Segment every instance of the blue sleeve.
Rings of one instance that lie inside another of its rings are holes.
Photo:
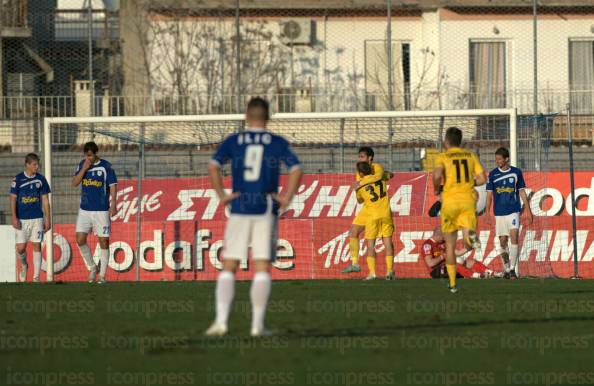
[[[51,193],[51,190],[49,185],[47,181],[44,176],[44,178],[42,180],[42,184],[40,192],[42,195]]]
[[[526,187],[522,171],[519,168],[517,171],[518,176],[517,187],[518,190],[527,188]]]
[[[486,186],[486,190],[489,191],[493,191],[494,189],[493,183],[492,180],[492,176],[493,175],[489,174]]]
[[[107,185],[110,186],[118,183],[116,174],[113,168],[111,167],[110,166],[107,170]]]
[[[219,163],[219,165],[223,165],[231,159],[232,155],[232,146],[235,135],[230,135],[232,136],[227,137],[219,147],[213,156],[211,162]]]
[[[19,190],[17,186],[17,182],[16,177],[12,180],[11,184],[10,193],[16,195],[18,195],[18,192]]]
[[[281,160],[287,167],[290,170],[295,167],[300,165],[300,162],[298,158],[291,148],[289,142],[283,138],[282,141],[281,151],[280,158]]]

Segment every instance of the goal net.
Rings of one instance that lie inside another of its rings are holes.
[[[527,186],[538,200],[531,203],[536,222],[522,227],[520,242],[520,271],[527,275],[544,277],[557,275],[556,268],[551,262],[550,232],[557,227],[546,197],[547,181],[546,129],[538,122],[516,117],[514,109],[454,111],[274,114],[268,130],[286,136],[301,159],[305,173],[301,186],[289,210],[280,217],[277,255],[272,276],[281,279],[362,278],[368,271],[363,257],[361,274],[347,275],[340,273],[350,262],[348,230],[359,207],[352,188],[359,145],[373,146],[376,162],[396,174],[387,184],[394,221],[395,272],[398,277],[430,277],[420,249],[423,241],[430,238],[439,221],[426,213],[435,200],[430,175],[445,129],[455,125],[463,131],[465,146],[477,152],[487,170],[494,168],[494,152],[500,145],[510,148],[512,163],[524,168]],[[45,119],[44,168],[52,189],[53,234],[46,236],[42,280],[86,281],[89,271],[83,260],[76,240],[75,225],[80,202],[80,187],[72,187],[71,179],[83,156],[83,144],[92,140],[99,145],[99,157],[110,162],[117,175],[117,213],[112,218],[107,280],[212,280],[222,265],[220,259],[226,212],[208,181],[207,164],[218,145],[227,135],[243,129],[243,115],[56,118]],[[485,216],[480,216],[478,229],[484,251],[473,257],[497,271],[503,266],[497,254],[494,226],[486,226]],[[90,235],[87,241],[97,265],[100,259],[97,237]],[[384,275],[383,245],[377,242],[377,274]],[[250,277],[250,261],[241,263],[240,279]],[[230,187],[229,165],[223,168],[225,184]],[[536,125],[543,134],[536,140],[533,136]],[[365,257],[366,249],[361,239],[360,255]],[[45,260],[53,260],[50,268]],[[571,240],[564,240],[566,249]]]

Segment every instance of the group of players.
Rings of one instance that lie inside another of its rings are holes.
[[[215,289],[216,315],[214,323],[204,333],[210,336],[226,335],[228,331],[227,323],[235,291],[235,274],[241,260],[246,258],[250,247],[255,271],[250,291],[252,307],[251,336],[267,335],[269,331],[263,326],[271,288],[271,265],[275,258],[279,215],[288,208],[299,186],[302,174],[300,161],[284,138],[266,130],[269,117],[269,103],[260,97],[248,101],[245,120],[246,130],[227,137],[212,158],[208,170],[211,183],[223,205],[229,205],[230,211],[224,234],[223,268],[218,276]],[[486,177],[477,155],[461,147],[462,133],[458,128],[452,127],[446,131],[444,143],[446,150],[437,158],[433,176],[435,193],[441,201],[441,226],[423,248],[430,271],[435,273],[438,266],[445,266],[451,292],[456,292],[456,242],[459,229],[464,233],[465,250],[481,248],[476,233],[477,214],[475,185],[487,184],[487,213],[493,200],[497,233],[500,239],[500,254],[504,258],[506,274],[514,278],[518,255],[518,234],[521,197],[531,218],[521,171],[509,165],[509,153],[503,148],[496,152],[497,167]],[[93,142],[88,142],[83,147],[84,158],[78,165],[72,179],[72,186],[81,186],[81,200],[76,225],[77,244],[89,271],[89,282],[94,282],[99,272],[99,283],[105,283],[109,254],[110,219],[116,212],[117,177],[110,163],[98,157],[98,146]],[[381,237],[386,251],[386,279],[395,279],[393,270],[394,250],[392,239],[394,229],[386,182],[394,176],[373,161],[374,154],[372,148],[364,147],[359,150],[355,188],[358,202],[363,204],[363,208],[356,217],[350,230],[351,263],[345,273],[361,271],[359,263],[359,236],[364,230],[367,247],[368,280],[375,279],[375,241]],[[41,265],[41,244],[44,233],[52,228],[48,195],[51,187],[39,172],[39,157],[32,153],[25,157],[25,170],[13,179],[10,192],[13,226],[16,230],[16,250],[21,263],[20,281],[25,281],[27,273],[26,242],[33,243],[34,281],[38,281]],[[92,230],[99,239],[99,268],[94,262],[86,240]],[[225,163],[231,163],[232,192],[224,190],[220,170]],[[457,267],[459,272],[484,273],[488,270],[478,262]],[[279,194],[280,163],[287,165],[289,172],[287,187]],[[507,237],[511,237],[511,246],[507,247]]]
[[[80,205],[76,222],[76,240],[82,257],[89,272],[88,281],[94,283],[99,272],[98,284],[106,283],[106,272],[109,260],[109,239],[111,232],[111,219],[116,212],[117,176],[110,163],[98,157],[98,145],[94,142],[87,142],[83,148],[84,158],[77,166],[72,179],[72,187],[81,186]],[[16,175],[11,184],[10,193],[12,224],[16,232],[16,253],[20,263],[19,280],[24,283],[27,279],[26,243],[30,241],[33,251],[33,282],[39,282],[41,266],[41,246],[45,232],[51,230],[51,217],[50,204],[48,196],[51,191],[49,184],[43,175],[38,172],[40,160],[36,153],[28,153],[25,158],[24,171]],[[90,249],[87,243],[87,236],[92,231],[97,236],[99,247],[99,268],[95,263]]]
[[[444,140],[445,151],[436,158],[432,180],[439,205],[434,205],[441,220],[440,226],[436,227],[431,238],[425,241],[421,249],[422,255],[432,278],[449,278],[449,287],[452,292],[457,292],[456,277],[473,278],[502,277],[516,279],[519,251],[518,244],[520,223],[521,201],[526,209],[529,225],[533,220],[525,189],[526,187],[522,172],[519,168],[509,165],[509,151],[501,146],[495,153],[496,167],[487,176],[476,154],[462,147],[462,131],[452,126],[446,132]],[[375,258],[375,240],[380,237],[385,245],[386,265],[386,280],[395,279],[393,270],[394,250],[392,239],[394,228],[386,185],[386,181],[394,175],[386,171],[377,163],[373,163],[374,151],[369,147],[361,147],[359,151],[355,186],[358,202],[364,205],[354,220],[349,231],[351,263],[342,273],[360,272],[359,255],[359,236],[364,230],[367,247],[367,261],[369,273],[364,280],[376,279]],[[476,234],[477,216],[484,208],[477,208],[477,192],[474,187],[486,185],[486,201],[487,225],[491,224],[490,208],[492,203],[495,219],[496,235],[499,239],[498,255],[503,259],[504,272],[496,273],[477,260],[471,258],[462,259],[471,250],[480,251],[480,243]],[[456,248],[459,230],[463,235],[463,248]],[[461,263],[456,264],[456,257],[462,258]]]

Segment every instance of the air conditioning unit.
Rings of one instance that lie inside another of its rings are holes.
[[[288,19],[280,21],[280,40],[287,45],[311,45],[314,39],[313,33],[315,30],[313,27],[313,21],[305,19]]]

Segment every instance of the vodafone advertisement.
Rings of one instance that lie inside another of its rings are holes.
[[[223,246],[222,240],[227,213],[205,177],[181,179],[159,179],[142,181],[142,201],[137,200],[137,182],[133,180],[121,181],[118,187],[118,212],[113,219],[108,280],[119,281],[135,280],[138,268],[141,280],[214,280],[221,267],[220,257]],[[309,174],[304,177],[300,188],[289,210],[281,216],[277,257],[273,270],[274,279],[317,279],[362,278],[367,274],[364,257],[360,274],[346,276],[340,272],[349,262],[348,230],[353,218],[359,209],[352,186],[354,179],[353,174]],[[569,195],[569,174],[564,172],[528,173],[524,175],[529,191],[530,203],[535,223],[521,227],[520,246],[520,272],[524,275],[570,277],[573,273],[573,246],[571,227],[571,199]],[[389,182],[388,191],[396,229],[393,239],[395,250],[395,269],[398,277],[429,278],[428,271],[420,254],[423,241],[430,237],[439,219],[427,217],[426,212],[435,200],[429,176],[422,172],[398,173]],[[594,277],[594,181],[592,172],[577,172],[576,177],[579,265],[581,277]],[[55,224],[54,229],[54,280],[85,281],[88,273],[75,241],[74,224]],[[479,234],[483,247],[482,254],[473,257],[497,270],[501,269],[494,242],[494,226],[487,227],[484,215],[479,218]],[[384,246],[380,242],[376,245],[378,274],[384,275]],[[250,261],[243,261],[238,279],[251,279]],[[97,239],[89,236],[89,244],[98,263]],[[140,229],[140,254],[137,260],[137,225]],[[360,254],[365,257],[366,250],[362,243]],[[141,223],[137,224],[139,211]]]

